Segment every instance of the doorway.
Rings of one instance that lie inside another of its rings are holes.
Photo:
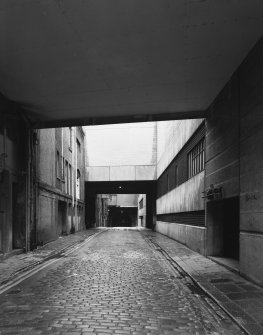
[[[67,206],[66,202],[58,200],[58,222],[57,231],[57,235],[62,235],[67,233]]]
[[[210,256],[232,259],[238,261],[239,259],[239,197],[234,197],[219,201],[212,201],[207,203],[207,227],[208,237],[207,254]]]

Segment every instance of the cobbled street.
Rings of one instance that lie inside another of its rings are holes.
[[[114,334],[237,334],[244,334],[239,327],[216,305],[210,299],[194,293],[190,287],[188,278],[184,278],[180,272],[170,266],[164,256],[147,241],[147,234],[130,230],[106,230],[90,241],[85,246],[65,257],[61,257],[58,261],[4,293],[0,297],[0,334]]]

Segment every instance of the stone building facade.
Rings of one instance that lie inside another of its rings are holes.
[[[81,127],[68,127],[66,128],[61,128],[45,129],[39,130],[38,139],[38,166],[39,190],[38,217],[36,233],[37,237],[37,244],[42,244],[54,239],[63,234],[68,234],[85,228],[84,211],[84,181],[85,148],[84,133]]]

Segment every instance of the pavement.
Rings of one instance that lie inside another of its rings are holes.
[[[239,275],[167,237],[150,230],[93,229],[62,237],[28,254],[16,255],[0,262],[0,290],[6,285],[18,282],[14,289],[5,292],[1,295],[0,310],[0,334],[89,334],[239,334],[263,334],[263,289],[239,276]],[[52,259],[62,255],[67,250],[72,250],[72,256],[62,257],[59,261],[24,281],[19,283],[18,278],[28,271]],[[82,244],[98,232],[103,232],[75,252],[74,247]]]
[[[0,287],[12,281],[17,278],[23,273],[45,262],[51,258],[75,246],[84,241],[89,237],[96,233],[98,231],[94,229],[90,229],[81,232],[77,232],[77,233],[59,237],[58,239],[41,246],[34,250],[30,252],[26,253],[20,253],[16,255],[6,258],[0,260]]]

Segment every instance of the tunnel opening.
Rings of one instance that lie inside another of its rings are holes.
[[[124,181],[122,182],[86,182],[85,189],[86,226],[87,228],[100,227],[143,227],[153,229],[155,225],[156,216],[155,195],[156,185],[155,181]],[[139,207],[143,205],[140,199],[144,199],[143,207]]]

